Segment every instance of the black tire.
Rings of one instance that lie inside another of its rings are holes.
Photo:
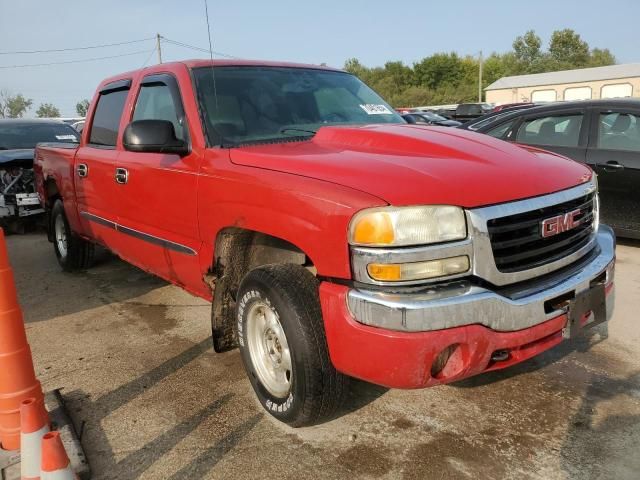
[[[89,268],[93,263],[95,252],[95,245],[75,235],[71,230],[65,213],[62,201],[58,199],[55,202],[51,211],[51,222],[50,227],[55,253],[59,263],[63,270],[68,272],[72,272]],[[61,251],[56,235],[56,223],[60,217],[63,223],[66,236],[66,252]]]
[[[275,418],[295,428],[321,423],[331,418],[342,402],[347,389],[348,377],[336,371],[330,360],[319,300],[318,281],[308,270],[296,265],[267,265],[251,271],[243,280],[238,292],[237,310],[238,336],[242,358],[246,372],[261,404]],[[249,339],[248,318],[253,306],[267,304],[276,314],[288,344],[292,369],[290,377],[289,393],[282,396],[275,396],[265,387],[252,360]]]

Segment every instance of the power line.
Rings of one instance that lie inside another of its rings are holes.
[[[57,62],[34,64],[13,65],[5,66],[0,66],[0,69],[20,68],[27,67],[34,67],[49,66],[67,64],[82,63],[95,61],[122,57],[136,55],[150,52],[147,50],[143,50],[141,51],[137,51],[124,54],[109,56],[98,57],[86,59]]]
[[[78,47],[57,49],[39,50],[23,51],[14,51],[0,52],[0,55],[21,54],[31,54],[46,53],[61,52],[83,50],[93,49],[124,45],[144,42],[155,39],[152,37],[147,38],[122,42],[106,44],[89,46]]]
[[[199,51],[209,53],[209,50],[207,49],[202,48],[194,46],[171,40],[167,39],[166,37],[162,37],[162,41],[165,43],[168,43]]]
[[[150,53],[149,55],[143,64],[141,68],[142,68],[146,67],[152,57],[152,55],[156,52],[157,48],[158,47],[154,47],[154,49],[150,51]]]
[[[162,36],[161,39],[165,42],[179,46],[199,51],[206,53],[211,53],[209,49],[202,48],[195,46],[187,44],[166,38],[166,37]],[[237,59],[238,57],[224,53],[215,51],[212,51],[212,53],[218,56],[224,57],[232,59]]]
[[[98,48],[123,45],[153,40],[159,38],[162,42],[198,51],[232,59],[237,59],[238,57],[221,52],[214,51],[177,41],[158,35],[158,37],[152,37],[144,39],[100,45],[63,49],[59,49],[24,51],[6,52],[0,52],[0,55],[15,54],[43,53],[93,49]],[[123,54],[90,58],[84,59],[32,64],[21,64],[0,66],[0,69],[35,67],[49,66],[69,64],[82,63],[109,59],[148,53],[149,56],[143,65],[143,67],[147,65],[154,52],[158,51],[159,44],[152,50],[141,50]]]

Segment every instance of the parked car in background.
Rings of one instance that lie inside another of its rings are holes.
[[[475,131],[481,128],[498,121],[514,111],[522,110],[534,107],[537,104],[524,104],[518,105],[510,106],[498,111],[493,111],[464,123],[459,128]]]
[[[458,105],[452,118],[453,119],[464,123],[465,122],[479,117],[488,113],[492,112],[493,108],[492,104],[484,103],[464,103]]]
[[[80,137],[76,130],[59,121],[47,120],[0,119],[0,226],[10,231],[18,231],[23,225],[23,219],[43,213],[35,188],[33,171],[34,149],[37,143],[44,142],[54,143],[69,142],[79,142]]]
[[[510,112],[502,115],[494,121],[472,129],[500,139],[535,146],[565,155],[577,161],[588,164],[597,174],[600,188],[602,220],[613,227],[617,234],[624,237],[640,238],[640,100],[626,99],[608,99],[557,103]]]
[[[451,120],[455,115],[456,111],[455,109],[445,108],[439,108],[441,109],[429,110],[431,112]]]
[[[411,113],[403,114],[402,117],[410,124],[434,125],[450,127],[454,127],[462,125],[462,123],[458,121],[448,119],[442,116],[432,112],[413,112]]]
[[[529,106],[533,106],[535,104],[531,102],[517,102],[515,103],[508,103],[495,106],[492,111],[495,112],[499,112],[505,110],[505,109],[518,108],[520,107],[525,108]]]
[[[85,123],[85,120],[81,120],[70,125],[80,133],[83,131]]]
[[[55,120],[60,121],[68,125],[72,125],[76,123],[84,120],[84,118],[82,117],[57,117],[55,118],[51,118],[51,120]]]

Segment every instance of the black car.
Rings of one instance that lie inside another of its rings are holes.
[[[498,111],[494,111],[463,123],[459,128],[468,130],[477,131],[490,124],[498,121],[513,112],[531,108],[542,105],[538,104],[523,104],[521,105],[507,107]]]
[[[489,104],[485,103],[463,103],[458,105],[452,118],[463,123],[474,119],[484,115],[493,111],[493,106]]]
[[[588,165],[597,173],[600,192],[600,208],[602,221],[612,226],[619,236],[640,238],[640,100],[626,99],[611,99],[557,103],[511,112],[474,130],[507,141],[531,145],[556,152]]]
[[[448,119],[444,117],[433,112],[413,112],[411,113],[403,114],[402,116],[408,123],[413,124],[432,125],[436,125],[450,127],[456,127],[462,125],[462,123],[457,121]]]
[[[70,126],[60,121],[48,120],[0,119],[0,226],[11,231],[18,231],[24,219],[30,218],[43,212],[34,184],[33,161],[35,145],[40,142],[57,143],[79,142],[80,136],[78,132]]]

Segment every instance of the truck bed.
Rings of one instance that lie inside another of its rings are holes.
[[[34,169],[36,181],[36,191],[38,192],[42,206],[46,209],[46,199],[52,197],[47,190],[54,181],[60,195],[63,199],[69,201],[68,206],[75,205],[74,165],[76,152],[79,147],[78,143],[40,143],[36,146],[34,158]]]

